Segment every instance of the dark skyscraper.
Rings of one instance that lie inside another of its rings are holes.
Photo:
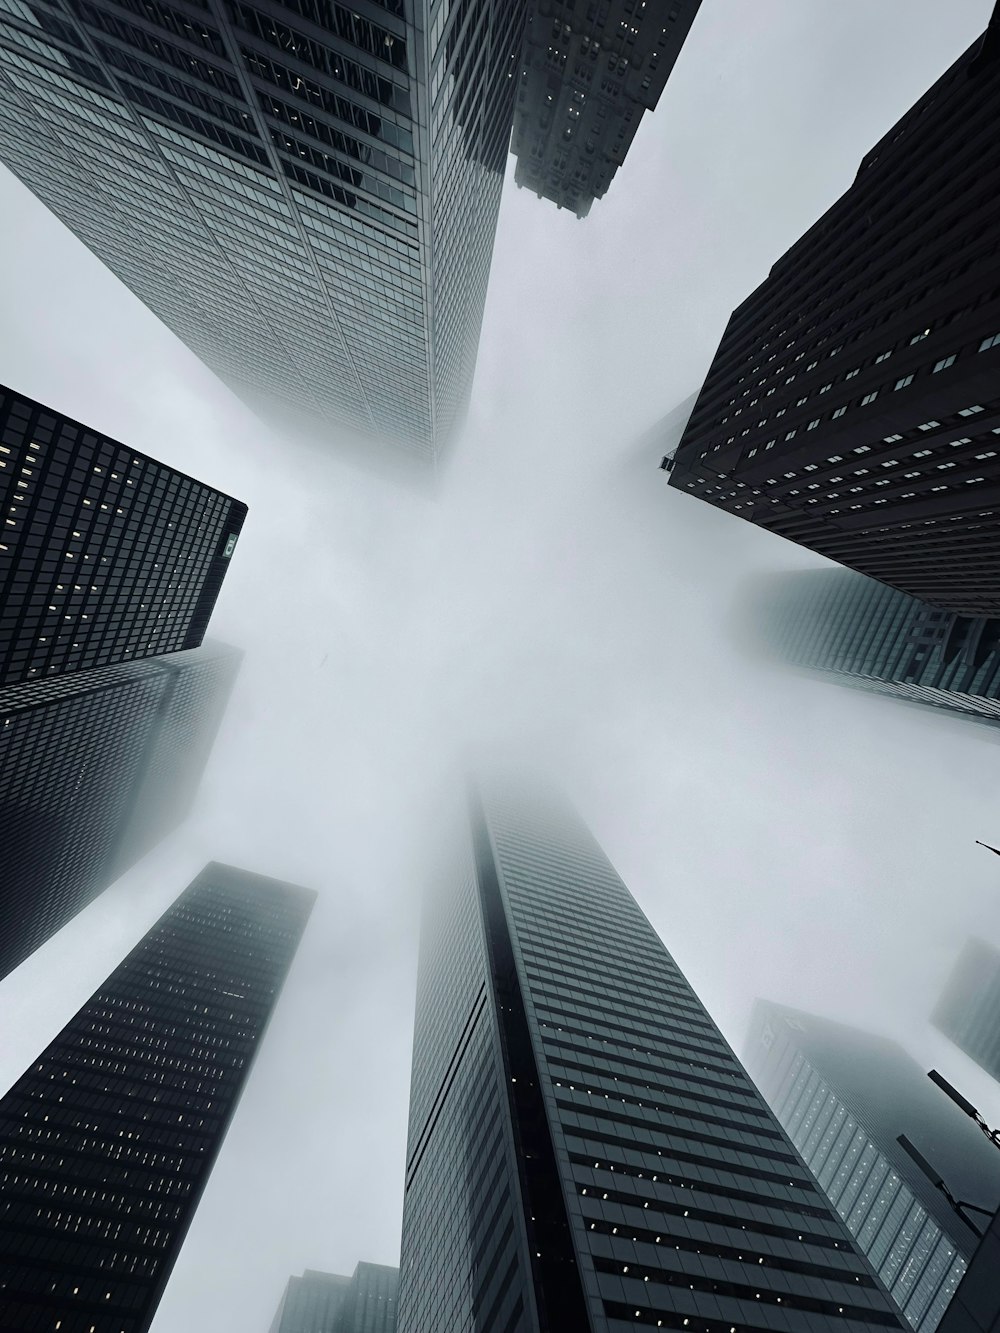
[[[398,1288],[398,1269],[360,1262],[351,1278],[307,1270],[302,1277],[291,1277],[271,1328],[271,1333],[395,1333],[396,1325]]]
[[[1000,950],[979,939],[969,939],[959,956],[944,992],[932,1016],[933,1023],[972,1059],[1000,1083]]]
[[[851,687],[942,710],[1000,727],[1000,619],[968,618],[940,610],[850,570],[828,569],[789,572],[768,577],[743,601],[741,613],[747,624],[746,637],[770,655]]]
[[[577,820],[527,793],[515,796],[499,784],[473,800],[472,843],[430,900],[421,945],[414,1043],[400,1279],[400,1333],[604,1333],[644,1326],[696,1330],[860,1330],[903,1326],[841,1224],[734,1055],[605,857]]]
[[[247,510],[243,504],[0,385],[0,498],[3,515],[0,545],[0,686],[197,647],[202,641]],[[2,89],[4,53],[0,49],[0,85]]]
[[[671,467],[670,484],[943,609],[971,617],[1000,615],[1000,254],[997,244],[996,198],[1000,192],[1000,34],[996,12],[989,33],[962,56],[865,157],[851,187],[773,267],[767,280],[733,313]]]
[[[480,0],[452,7],[432,0],[363,0],[357,9],[330,0],[296,0],[284,7],[233,0],[211,4],[128,0],[12,0],[0,28],[0,159],[250,406],[285,429],[328,435],[337,424],[392,440],[427,460],[454,435],[463,418],[473,376],[512,117],[516,67],[524,20],[524,0]]]
[[[167,657],[66,674],[0,689],[0,978],[9,972],[81,910],[184,817],[193,798],[240,663],[240,653],[222,645],[208,644]]]
[[[515,114],[512,150],[517,156],[516,182],[585,218],[594,199],[602,197],[627,153],[645,110],[654,110],[700,5],[700,0],[597,0],[577,8],[572,0],[529,0],[525,42]]]
[[[928,1080],[922,1068],[893,1041],[759,1000],[752,1016],[747,1063],[789,1136],[913,1328],[927,1333],[936,1328],[978,1244],[978,1233],[963,1221],[896,1140],[904,1134],[940,1174],[955,1196],[992,1209],[1000,1205],[1000,1157],[968,1118]]]
[[[313,892],[232,868],[211,863],[193,882],[0,1102],[0,1327],[6,1330],[53,1329],[99,1333],[146,1333],[216,1159],[311,910]]]
[[[1000,1269],[1000,1213],[998,1213],[988,1228],[938,1329],[938,1333],[1000,1333],[1000,1282],[996,1279]]]

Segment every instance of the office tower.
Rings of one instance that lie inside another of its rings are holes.
[[[351,1278],[306,1270],[303,1276],[290,1279],[271,1328],[271,1333],[395,1333],[398,1289],[398,1269],[360,1262]]]
[[[645,110],[654,110],[699,7],[700,0],[594,0],[578,7],[570,0],[530,0],[511,148],[517,157],[516,183],[586,218],[594,199],[603,197],[627,153]]]
[[[1000,951],[980,939],[969,939],[957,960],[945,989],[932,1015],[932,1022],[971,1058],[996,1080],[1000,1081]]]
[[[852,571],[838,568],[787,572],[767,577],[742,601],[741,611],[747,642],[792,665],[848,686],[935,708],[1000,727],[1000,619],[964,617],[930,607],[919,600]]]
[[[208,644],[167,657],[72,673],[0,690],[0,978],[7,974],[91,901],[185,816],[193,798],[241,659],[236,649]]]
[[[895,1042],[760,1000],[754,1006],[747,1056],[748,1066],[790,1138],[912,1327],[926,1333],[936,1328],[976,1247],[978,1235],[953,1209],[896,1139],[903,1134],[941,1176],[956,1197],[990,1209],[1000,1206],[1000,1156],[956,1106],[928,1080],[922,1068]]]
[[[608,1333],[627,1328],[860,1330],[903,1326],[867,1266],[729,1047],[606,858],[579,822],[535,794],[496,782],[473,799],[471,844],[437,880],[424,923],[417,994],[400,1276],[399,1333],[540,1333]]]
[[[203,870],[0,1102],[0,1326],[6,1329],[92,1330],[96,1333],[146,1333],[220,1149],[316,896],[299,887],[214,863]]]
[[[998,1213],[988,1227],[938,1328],[938,1333],[1000,1333],[1000,1283],[996,1280],[1000,1269],[1000,1213]]]
[[[451,8],[425,0],[366,0],[359,10],[331,0],[292,0],[286,7],[232,0],[204,7],[193,0],[68,0],[12,0],[0,29],[0,159],[143,301],[250,406],[288,433],[329,436],[339,427],[392,440],[420,460],[430,460],[462,424],[475,363],[510,128],[525,0],[481,0]]]
[[[197,647],[202,641],[247,510],[244,504],[0,385],[0,498],[3,516],[0,550],[0,686]],[[0,89],[6,54],[0,51]]]
[[[1000,189],[1000,138],[994,133],[1000,110],[1000,23],[996,10],[987,34],[961,57],[865,157],[851,187],[772,268],[769,277],[733,312],[680,446],[667,462],[672,485],[940,608],[971,617],[1000,615],[1000,252],[996,244],[995,200]]]

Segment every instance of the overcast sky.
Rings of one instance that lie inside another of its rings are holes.
[[[213,620],[212,635],[246,648],[246,662],[192,819],[0,985],[0,1092],[4,1092],[209,858],[316,887],[321,897],[232,1129],[153,1325],[153,1333],[266,1333],[288,1276],[308,1267],[349,1273],[358,1259],[397,1262],[420,889],[435,849],[434,799],[460,745],[501,745],[539,760],[575,803],[737,1050],[757,993],[896,1035],[926,1065],[937,1064],[1000,1122],[1000,1090],[925,1023],[953,959],[969,932],[1000,942],[1000,864],[973,840],[1000,842],[999,746],[986,729],[792,675],[746,658],[727,628],[745,580],[771,570],[820,566],[820,558],[675,491],[635,442],[651,423],[700,386],[731,309],[766,276],[771,263],[850,185],[861,157],[986,25],[989,0],[706,0],[654,116],[646,115],[623,170],[584,222],[509,184],[503,199],[471,416],[436,495],[405,492],[343,462],[271,436],[157,320],[0,167],[5,292],[0,320],[0,377],[13,387],[247,501],[251,511]]]

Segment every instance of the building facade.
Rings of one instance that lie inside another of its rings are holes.
[[[308,890],[212,863],[193,882],[0,1102],[0,1326],[10,1331],[60,1327],[73,1333],[146,1333],[210,1174],[304,929],[315,895]]]
[[[231,0],[68,0],[5,0],[0,21],[0,158],[90,249],[250,406],[285,431],[324,436],[346,431],[389,439],[422,460],[432,459],[460,426],[471,387],[513,110],[515,64],[524,25],[524,0],[483,0],[452,6],[441,0],[293,0],[282,6]]]
[[[518,158],[515,182],[585,218],[595,198],[602,198],[627,153],[645,110],[654,110],[699,7],[699,0],[594,0],[577,6],[574,0],[530,0],[511,148]]]
[[[850,570],[830,569],[791,572],[767,577],[744,602],[743,615],[748,624],[747,637],[758,647],[790,664],[847,686],[930,707],[1000,727],[1000,618],[955,616]]]
[[[242,656],[225,646],[210,644],[163,658],[71,673],[0,690],[0,977],[5,976],[80,911],[184,817],[193,798]]]
[[[398,1268],[359,1262],[351,1278],[308,1270],[300,1277],[291,1277],[269,1333],[397,1333]]]
[[[733,313],[669,472],[671,485],[940,608],[971,617],[1000,615],[1000,257],[995,211],[1000,182],[1000,141],[994,131],[1000,108],[1000,33],[996,11],[987,34],[963,55],[865,157],[851,187],[773,267],[767,280]]]
[[[975,1062],[1000,1083],[1000,950],[980,939],[969,939],[960,954],[945,989],[932,1015],[932,1022]]]
[[[576,819],[533,794],[497,782],[473,797],[471,846],[444,868],[430,897],[420,946],[400,1276],[399,1333],[607,1333],[637,1327],[824,1331],[903,1327],[875,1278],[730,1049],[606,858]]]
[[[1000,1333],[1000,1283],[996,1280],[1000,1268],[1000,1212],[989,1226],[938,1329],[938,1333]]]
[[[929,1082],[922,1068],[895,1042],[760,1000],[754,1008],[747,1050],[748,1066],[793,1143],[913,1329],[928,1333],[939,1325],[980,1238],[913,1162],[897,1139],[904,1134],[941,1175],[955,1196],[992,1209],[1000,1205],[1000,1157],[963,1113]]]
[[[0,686],[197,647],[202,641],[247,512],[244,504],[0,385],[0,505],[3,515],[0,549]],[[4,53],[0,49],[0,88],[3,84]],[[0,43],[5,25],[0,11]]]

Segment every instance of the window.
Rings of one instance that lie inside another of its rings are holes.
[[[914,378],[914,374],[912,373],[902,377],[894,383],[894,391],[897,391],[910,385]]]
[[[979,346],[978,351],[982,352],[1000,344],[1000,332],[983,340]]]
[[[971,406],[960,410],[958,415],[966,417],[982,412],[984,409],[982,405],[973,405]]]
[[[832,382],[824,385],[819,389],[819,393],[822,394],[827,392],[833,387]]]
[[[846,373],[845,380],[850,379],[858,375],[860,371],[860,367],[856,367]]]
[[[875,358],[875,364],[880,363],[888,358],[892,355],[892,348],[880,354],[880,355]]]
[[[882,438],[885,443],[892,443],[900,440],[904,437],[898,433],[894,433]]]
[[[932,368],[932,373],[937,373],[951,366],[956,360],[956,354],[952,354],[937,361]]]
[[[835,410],[832,414],[832,419],[837,419],[846,413],[847,408],[845,404]]]
[[[861,405],[865,405],[875,400],[878,395],[878,389],[865,395],[861,401]]]
[[[924,330],[914,335],[910,340],[910,346],[920,341],[929,336],[931,329],[929,327]]]
[[[941,425],[940,421],[933,419],[918,426],[918,428],[922,433],[940,426]]]

